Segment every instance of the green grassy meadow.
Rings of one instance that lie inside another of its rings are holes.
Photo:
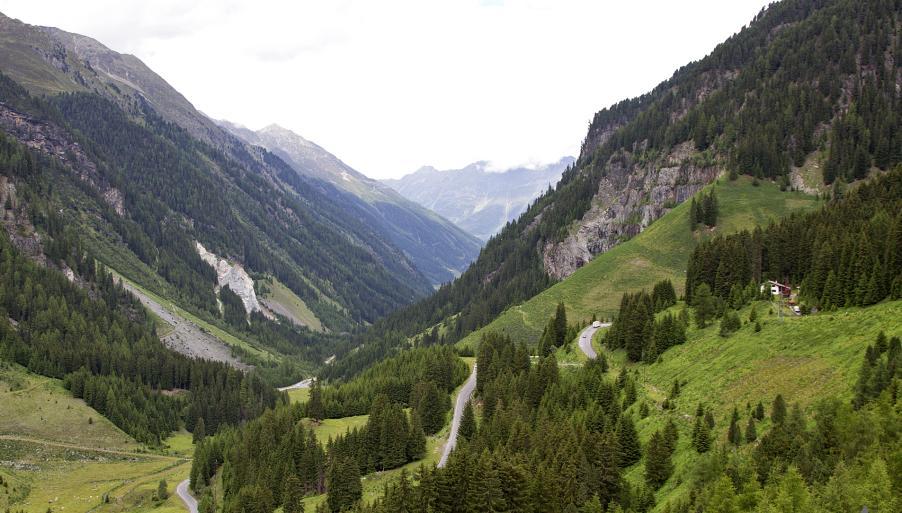
[[[62,512],[151,512],[172,513],[184,511],[184,506],[174,494],[176,485],[190,474],[191,436],[188,432],[177,433],[165,441],[162,449],[151,449],[138,443],[80,400],[73,398],[58,380],[35,375],[16,365],[0,362],[0,452],[0,476],[7,485],[0,488],[0,509],[31,513]],[[162,502],[154,499],[160,479],[166,479],[171,496]]]

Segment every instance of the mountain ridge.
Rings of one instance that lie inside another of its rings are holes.
[[[390,187],[359,172],[322,147],[292,131],[273,123],[256,131],[226,120],[216,120],[217,124],[249,144],[265,148],[284,160],[303,178],[321,180],[359,199],[369,218],[380,225],[387,236],[402,250],[435,287],[460,275],[478,254],[481,244],[476,238],[431,210],[405,198]]]
[[[571,157],[563,157],[557,161],[532,167],[519,166],[497,170],[493,169],[490,161],[477,161],[459,169],[440,170],[427,165],[398,179],[386,179],[381,181],[409,199],[444,216],[466,231],[485,241],[495,234],[509,222],[514,220],[542,193],[557,183],[562,173],[576,161]]]

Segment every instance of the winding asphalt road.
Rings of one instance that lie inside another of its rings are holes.
[[[580,333],[579,346],[583,353],[590,359],[595,359],[598,355],[592,346],[591,341],[596,331],[600,329],[610,327],[612,323],[601,323],[601,325],[597,327],[592,326],[591,324]]]
[[[189,488],[189,480],[187,479],[179,483],[176,489],[177,493],[184,503],[189,512],[190,513],[198,513],[198,502],[191,494]]]
[[[463,413],[467,403],[475,390],[477,370],[475,363],[469,377],[458,394],[453,415],[451,427],[448,439],[444,447],[441,457],[437,466],[440,468],[444,467],[450,454],[456,445],[459,428]]]

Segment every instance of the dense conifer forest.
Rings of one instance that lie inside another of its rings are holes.
[[[84,281],[84,288],[70,281],[59,271],[42,267],[20,254],[4,234],[0,239],[0,307],[4,313],[0,322],[0,356],[21,365],[38,374],[63,379],[75,396],[80,397],[138,440],[154,444],[184,423],[190,431],[202,417],[209,432],[256,416],[279,401],[278,394],[253,373],[246,375],[223,364],[189,359],[165,348],[156,336],[152,323],[136,300],[113,281],[109,274],[87,254],[76,255],[73,248],[65,252]],[[163,396],[162,390],[184,390],[185,398]]]
[[[334,386],[315,385],[307,403],[281,406],[238,429],[231,429],[204,440],[197,448],[192,468],[192,488],[200,493],[213,493],[208,487],[220,468],[223,476],[223,506],[225,511],[247,511],[251,504],[259,505],[259,511],[269,511],[282,504],[286,511],[296,506],[297,498],[309,493],[329,492],[330,511],[340,511],[360,498],[360,476],[370,472],[391,469],[423,458],[426,446],[426,435],[434,434],[445,425],[450,407],[449,392],[462,382],[468,373],[466,366],[448,346],[405,351],[367,370],[354,380]],[[319,419],[369,414],[366,425],[331,440],[317,440],[313,431],[304,427],[301,418]]]
[[[763,229],[713,239],[698,246],[688,262],[686,295],[694,304],[699,296],[713,295],[717,300],[716,308],[720,313],[726,308],[738,308],[757,295],[757,287],[764,279],[801,286],[800,295],[808,306],[826,309],[874,304],[888,297],[895,299],[902,297],[902,166],[845,193],[838,189],[835,199],[823,209],[815,213],[791,216]]]

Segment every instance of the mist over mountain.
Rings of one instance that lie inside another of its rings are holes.
[[[565,169],[576,161],[571,157],[564,157],[556,162],[531,168],[523,167],[495,170],[485,161],[475,162],[461,169],[439,170],[428,165],[399,179],[388,179],[383,181],[409,199],[438,213],[466,231],[485,241],[498,232],[509,222],[516,219],[540,193],[557,183]]]

